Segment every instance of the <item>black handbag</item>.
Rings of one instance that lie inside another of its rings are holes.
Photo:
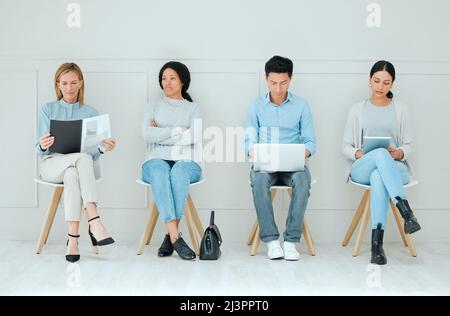
[[[206,229],[203,237],[201,241],[200,252],[200,260],[217,260],[221,255],[220,245],[222,244],[222,239],[218,227],[214,223],[214,218],[215,212],[211,210],[210,225]]]

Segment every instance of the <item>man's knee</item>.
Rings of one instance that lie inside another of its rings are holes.
[[[270,188],[271,186],[271,175],[267,173],[259,172],[252,172],[251,180],[251,184],[254,189],[261,189],[266,190]]]
[[[310,178],[306,172],[297,172],[293,174],[291,182],[291,185],[293,189],[298,189],[309,190],[310,188],[310,182],[311,182]]]

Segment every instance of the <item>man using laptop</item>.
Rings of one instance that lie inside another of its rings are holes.
[[[289,91],[289,87],[293,72],[293,64],[290,59],[274,55],[265,65],[266,80],[269,92],[255,100],[250,106],[247,119],[244,144],[246,154],[253,158],[255,144],[261,143],[270,144],[305,144],[304,154],[306,158],[314,154],[316,149],[316,143],[311,112],[307,101],[301,97],[295,95]],[[295,244],[300,241],[303,219],[310,193],[311,177],[307,162],[303,170],[290,172],[278,172],[256,171],[252,168],[250,176],[254,202],[257,213],[260,230],[260,239],[268,245],[268,258],[273,259],[299,260],[299,256]],[[292,187],[292,197],[289,208],[284,235],[284,242],[282,247],[279,240],[280,235],[274,217],[270,189],[274,185],[284,185]]]

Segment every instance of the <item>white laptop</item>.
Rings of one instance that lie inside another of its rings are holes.
[[[254,149],[254,162],[253,166],[255,171],[272,172],[295,172],[304,170],[305,162],[305,144],[255,144]]]

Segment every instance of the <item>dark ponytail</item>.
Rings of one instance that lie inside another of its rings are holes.
[[[392,82],[394,82],[396,77],[395,66],[394,68],[393,64],[387,61],[381,60],[382,61],[377,61],[373,66],[370,72],[370,78],[372,78],[375,73],[379,71],[386,71],[390,74],[392,78]],[[394,95],[391,91],[389,91],[386,96],[390,99],[392,99]]]
[[[189,70],[186,65],[183,64],[179,62],[173,61],[169,61],[171,62],[166,63],[161,69],[159,73],[159,82],[161,89],[163,89],[162,82],[162,77],[165,70],[169,68],[173,70],[178,74],[179,78],[183,85],[182,84],[182,89],[181,93],[183,98],[191,102],[193,102],[192,98],[191,97],[188,93],[187,91],[190,85],[191,79]]]
[[[390,99],[394,98],[393,97],[393,93],[390,91],[389,91],[386,96]]]
[[[186,91],[182,90],[182,97],[187,100],[191,102],[193,102],[192,98],[191,97]]]

